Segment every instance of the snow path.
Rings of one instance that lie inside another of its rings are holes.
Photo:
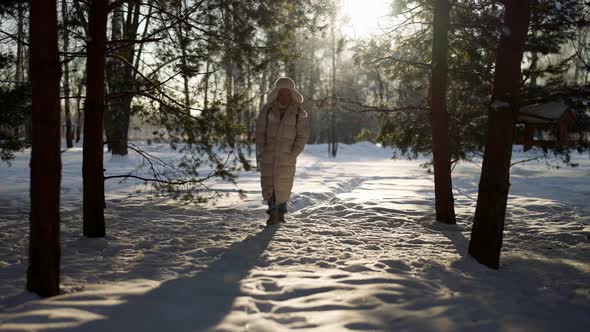
[[[153,331],[396,331],[400,330],[423,331],[584,331],[590,328],[590,229],[588,190],[590,164],[581,157],[581,168],[555,171],[533,166],[514,169],[500,271],[492,271],[478,264],[466,254],[477,192],[477,168],[466,165],[456,170],[454,178],[458,224],[452,227],[433,222],[433,179],[417,166],[423,161],[389,160],[390,152],[359,144],[342,147],[337,161],[323,157],[325,146],[309,146],[299,165],[287,224],[264,229],[264,207],[260,203],[256,174],[244,174],[240,184],[248,194],[245,200],[229,198],[208,206],[183,205],[163,199],[123,198],[124,187],[112,186],[106,211],[108,237],[101,239],[82,238],[79,201],[74,198],[79,189],[74,186],[63,198],[62,285],[65,295],[42,301],[23,291],[28,227],[22,194],[5,194],[0,200],[0,307],[0,330]]]

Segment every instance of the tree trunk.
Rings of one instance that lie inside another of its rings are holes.
[[[208,105],[209,83],[209,79],[210,61],[208,60],[207,59],[205,73],[203,80],[204,80],[204,93],[203,108],[204,110],[208,110]]]
[[[127,147],[129,126],[131,113],[131,103],[133,99],[133,91],[135,87],[134,73],[131,66],[135,57],[135,50],[133,41],[137,40],[137,32],[139,25],[140,3],[127,2],[127,17],[124,16],[123,8],[118,8],[113,15],[112,22],[112,37],[111,42],[115,42],[122,39],[129,41],[126,46],[119,46],[110,59],[107,65],[107,80],[111,97],[104,116],[105,132],[107,136],[108,147],[113,155],[127,155],[128,151]]]
[[[32,122],[31,115],[27,115],[25,119],[24,127],[25,135],[25,142],[32,144]],[[29,64],[26,69],[26,79],[23,81],[31,82],[31,64],[30,66],[31,52],[30,47],[26,48],[23,48],[23,60],[22,65],[26,64],[25,63],[24,59],[29,59]],[[30,31],[31,29],[29,25],[29,33],[27,37],[28,39],[28,44],[31,45],[31,35]],[[24,76],[25,72],[25,69],[22,69],[21,72]],[[30,16],[29,21],[30,23]],[[30,1],[29,4],[30,7]]]
[[[538,72],[537,74],[539,57],[535,50],[530,51],[531,54],[529,70],[530,88],[533,93],[537,86]],[[531,36],[536,39],[537,32],[537,28],[540,24],[539,19],[539,10],[535,8],[539,4],[537,0],[530,0],[530,16]]]
[[[128,154],[128,133],[130,120],[132,96],[126,95],[117,99],[116,104],[112,105],[111,110],[112,123],[111,150],[112,155],[118,155],[123,156]]]
[[[76,143],[80,142],[81,137],[82,121],[83,114],[81,104],[82,97],[81,99],[82,91],[83,87],[86,80],[86,69],[84,69],[82,78],[80,80],[78,84],[77,95],[76,118]]]
[[[231,99],[234,97],[233,87],[234,89],[234,72],[235,68],[234,51],[236,51],[232,46],[232,42],[229,40],[224,40],[224,59],[225,79],[224,83],[226,99],[226,111],[228,116],[232,121],[236,121],[235,106]],[[223,14],[223,28],[225,29],[225,33],[229,34],[233,34],[234,30],[231,10],[232,2],[230,1],[224,5],[227,6]]]
[[[103,122],[105,134],[107,141],[107,150],[111,153],[115,140],[115,135],[113,125],[113,113],[115,113],[114,107],[117,107],[120,102],[117,97],[112,98],[108,98],[109,101],[104,110]],[[121,64],[121,59],[114,57],[110,57],[106,63],[106,80],[108,84],[109,95],[115,95],[120,90],[117,85],[122,84],[118,82],[122,65]],[[123,27],[124,17],[123,10],[119,4],[119,7],[114,9],[111,18],[111,36],[110,41],[112,42],[123,39]],[[119,51],[115,54],[119,55]]]
[[[315,98],[316,68],[315,54],[316,52],[316,34],[315,29],[311,31],[311,37],[310,41],[311,47],[309,51],[309,69],[307,76],[308,81],[306,85],[306,92],[305,99],[306,109],[309,114],[310,137],[309,140],[310,143],[318,143],[318,135],[320,124],[318,117],[319,110],[314,107],[313,100]],[[316,25],[318,23],[315,16],[312,24]]]
[[[267,67],[262,70],[261,78],[259,86],[259,100],[258,111],[262,110],[263,106],[268,102],[266,99],[266,93],[268,89],[267,84],[268,84],[268,80],[267,75],[268,71]]]
[[[153,10],[153,6],[152,5],[154,0],[148,0],[147,4],[148,8],[148,11],[147,15],[145,19],[144,30],[142,34],[142,40],[146,39],[148,35],[148,30]],[[135,63],[134,67],[138,70],[140,70],[140,62],[143,50],[144,43],[139,43],[135,58]],[[136,78],[137,74],[138,73],[134,71],[133,76],[134,80]]]
[[[432,131],[432,148],[434,168],[436,220],[448,224],[455,224],[454,198],[453,197],[449,149],[448,116],[446,100],[447,92],[447,86],[448,66],[447,62],[449,18],[450,4],[448,0],[436,0],[434,11],[432,56],[432,68],[430,92],[431,123]]]
[[[332,50],[331,55],[332,59],[332,81],[331,87],[332,103],[330,115],[330,132],[329,153],[332,157],[336,157],[337,151],[338,146],[336,140],[336,113],[337,107],[336,84],[336,52],[335,29],[335,18],[333,13],[331,21],[331,46]]]
[[[53,296],[59,294],[60,234],[60,217],[59,213],[61,169],[60,150],[60,118],[59,95],[60,66],[57,37],[57,10],[55,1],[32,0],[30,10],[30,39],[31,43],[30,60],[32,91],[32,139],[31,162],[31,183],[30,190],[31,202],[30,225],[29,260],[27,272],[27,289],[44,297]]]
[[[246,134],[246,138],[248,145],[247,145],[249,154],[251,151],[251,144],[254,143],[254,128],[253,124],[254,112],[253,108],[254,102],[248,102],[247,110],[245,114],[245,126],[247,131]],[[248,100],[254,100],[254,98],[251,98],[252,86],[253,86],[251,76],[251,71],[249,67],[246,72],[246,91]]]
[[[181,75],[183,79],[183,83],[184,105],[186,107],[186,111],[190,113],[191,97],[190,99],[189,82],[190,78],[188,65],[187,58],[188,56],[187,49],[189,46],[189,38],[185,34],[183,22],[179,22],[176,32],[180,47],[181,51],[181,62],[182,68]],[[178,8],[178,16],[182,18],[183,12],[188,9],[183,3],[179,4],[180,8]]]
[[[24,62],[22,41],[24,37],[24,9],[22,3],[18,1],[17,8],[17,46],[16,55],[15,74],[14,78],[17,87],[23,84],[24,77],[23,72],[23,62]],[[15,137],[20,138],[20,134],[21,130],[20,126],[16,126],[13,128]]]
[[[71,116],[70,107],[70,96],[69,73],[69,62],[65,60],[63,71],[63,89],[65,98],[64,101],[64,106],[66,125],[66,148],[73,148],[73,136]],[[62,0],[62,10],[63,32],[63,36],[64,52],[68,53],[69,47],[69,39],[68,20],[66,0]]]
[[[529,0],[513,0],[505,3],[504,24],[496,55],[496,68],[494,80],[494,89],[488,114],[488,129],[474,221],[469,248],[469,253],[482,264],[495,269],[499,267],[500,254],[502,243],[506,208],[509,189],[509,173],[512,149],[514,125],[514,119],[518,110],[520,85],[522,80],[521,65],[529,22]]]
[[[18,1],[17,10],[18,14],[17,31],[17,38],[18,36],[17,44],[16,61],[15,80],[19,86],[24,81],[23,69],[24,58],[23,55],[23,46],[21,42],[24,36],[24,28],[23,30],[24,22],[24,11],[22,3]]]
[[[87,88],[84,118],[83,170],[83,235],[90,237],[105,237],[104,211],[104,185],[103,162],[103,114],[105,106],[105,65],[106,43],[106,29],[108,6],[108,0],[93,0],[90,5],[89,14],[89,36],[87,47]]]

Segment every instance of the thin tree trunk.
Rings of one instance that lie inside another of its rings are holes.
[[[17,32],[18,41],[17,39],[16,65],[15,76],[15,81],[20,82],[16,84],[20,84],[24,80],[23,69],[23,64],[24,60],[23,53],[23,46],[20,40],[23,40],[24,32],[23,25],[24,27],[24,11],[22,3],[18,1],[17,10],[18,13]]]
[[[318,143],[318,130],[320,123],[318,118],[317,120],[317,114],[319,111],[314,107],[313,100],[315,97],[315,85],[316,81],[315,76],[315,72],[316,34],[315,29],[311,31],[311,37],[310,42],[311,48],[308,53],[309,53],[309,69],[307,76],[308,81],[306,85],[306,100],[305,102],[307,106],[306,108],[310,119],[309,123],[310,129],[310,137],[309,142],[314,143]],[[315,16],[312,24],[315,25],[317,24],[317,20]]]
[[[24,123],[25,131],[25,142],[32,144],[32,120],[30,115],[25,118],[25,125]],[[22,64],[25,65],[24,59],[29,59],[29,64],[26,69],[26,79],[23,81],[31,82],[31,64],[30,66],[31,52],[30,47],[23,49],[23,60]],[[31,34],[30,32],[31,28],[29,22],[29,33],[27,37],[28,39],[28,44],[31,45]],[[23,75],[25,74],[25,70],[20,70]],[[30,5],[33,0],[28,4]],[[29,21],[30,23],[30,16]]]
[[[430,90],[431,125],[432,129],[432,147],[434,168],[436,220],[449,224],[455,224],[454,198],[453,197],[449,149],[448,116],[446,100],[447,94],[448,65],[447,61],[448,45],[449,13],[451,5],[448,0],[436,0],[434,10],[431,84]]]
[[[31,163],[31,183],[30,190],[31,202],[30,225],[29,260],[27,272],[27,289],[44,297],[59,295],[60,235],[60,217],[59,213],[61,169],[60,150],[60,118],[59,95],[60,66],[57,37],[57,10],[55,1],[32,0],[30,10],[31,56],[30,60],[32,91],[32,140]]]
[[[537,71],[538,67],[538,56],[537,52],[532,51],[534,52],[531,52],[531,63],[529,68],[530,72],[530,87],[534,90],[537,86],[537,79],[538,75],[536,71]]]
[[[209,74],[211,58],[207,58],[205,68],[205,74],[203,79],[204,81],[204,94],[203,109],[207,111],[209,104],[209,94],[210,72]],[[211,25],[214,23],[212,15],[209,15],[207,21],[207,25]],[[206,2],[207,12],[211,11],[211,2],[210,0]],[[208,47],[212,47],[212,42],[208,40]]]
[[[253,115],[254,111],[253,110],[253,103],[248,101],[248,106],[247,111],[245,115],[245,120],[247,131],[247,137],[246,137],[248,145],[248,152],[251,153],[251,145],[254,141],[253,136],[254,131],[253,120],[254,116]],[[248,67],[246,74],[246,91],[248,100],[253,100],[251,97],[252,86],[251,71]]]
[[[82,92],[86,78],[86,68],[84,68],[83,73],[82,79],[78,82],[77,97],[76,120],[76,131],[75,138],[77,144],[81,138],[82,129],[83,125],[83,113],[81,105],[82,97]],[[80,0],[75,0],[72,2],[75,15],[82,24],[84,29],[84,33],[87,38],[89,34],[88,28],[89,29],[88,23],[84,14],[84,12],[80,5]]]
[[[15,74],[14,80],[18,83],[15,85],[20,86],[24,80],[23,76],[23,46],[21,42],[24,36],[24,28],[23,30],[24,22],[24,10],[21,2],[18,2],[17,7],[17,39],[18,37],[17,44]],[[14,137],[20,137],[20,127],[15,125],[14,130]]]
[[[272,84],[278,79],[281,74],[280,73],[280,66],[278,62],[279,61],[271,61],[269,65],[270,69],[270,73],[269,82],[272,88]],[[268,27],[267,33],[268,47],[272,48],[273,46],[272,44],[275,39],[277,34],[275,30],[276,26],[272,25],[269,29]]]
[[[332,101],[333,105],[330,114],[330,132],[329,153],[332,157],[336,157],[337,152],[336,131],[336,122],[335,115],[337,107],[336,84],[336,55],[335,26],[335,19],[332,15],[331,26],[332,60],[332,82],[331,89]]]
[[[225,40],[224,45],[224,53],[225,80],[224,84],[226,97],[226,110],[228,117],[234,121],[237,120],[235,115],[234,104],[232,100],[234,95],[233,91],[234,85],[233,83],[234,79],[234,71],[235,69],[233,49],[232,44],[230,40]],[[223,14],[223,25],[225,32],[229,34],[234,32],[231,8],[227,8]],[[224,5],[230,7],[233,3],[230,1]]]
[[[76,143],[78,143],[79,142],[81,137],[82,121],[83,114],[81,105],[82,97],[82,92],[84,85],[85,80],[86,82],[86,67],[83,72],[83,75],[78,84],[77,94],[76,117]]]
[[[506,2],[504,17],[504,27],[497,50],[496,59],[496,68],[494,80],[494,89],[488,114],[488,129],[474,221],[469,248],[469,253],[481,263],[496,270],[499,266],[508,193],[509,189],[509,174],[513,139],[514,119],[518,110],[520,86],[522,80],[521,65],[529,24],[529,0],[514,0]]]
[[[148,11],[147,15],[145,19],[144,30],[142,34],[142,40],[145,40],[147,36],[150,21],[152,13],[153,7],[152,5],[154,0],[148,0],[147,7],[148,5]],[[143,47],[144,43],[139,43],[134,67],[138,70],[140,69],[140,62],[143,50]],[[135,79],[137,75],[137,71],[133,71],[133,78]]]
[[[113,145],[116,140],[115,135],[114,120],[113,122],[114,113],[116,113],[120,103],[120,98],[111,98],[106,106],[103,119],[105,133],[107,141],[107,148],[110,153],[113,149]],[[121,59],[113,57],[110,57],[106,63],[106,80],[108,84],[109,93],[114,95],[120,90],[119,85],[123,85],[120,81],[121,71]],[[124,16],[122,6],[120,3],[119,7],[115,8],[111,16],[111,36],[110,41],[112,42],[123,39],[123,28]],[[117,50],[116,54],[120,56],[120,50]]]
[[[73,148],[73,136],[71,116],[70,107],[70,95],[69,72],[69,62],[65,60],[63,71],[63,84],[64,96],[67,96],[64,100],[64,106],[66,125],[66,148]],[[69,39],[68,20],[66,0],[62,0],[62,10],[63,32],[63,36],[64,52],[68,53],[69,47]]]
[[[213,104],[216,104],[217,102],[217,97],[219,89],[219,84],[218,80],[219,78],[217,74],[214,74],[213,77]]]
[[[190,98],[189,83],[190,77],[188,68],[188,64],[187,60],[188,54],[187,50],[189,45],[189,39],[185,34],[183,22],[181,21],[175,29],[176,37],[178,39],[178,43],[180,47],[181,55],[180,61],[182,67],[181,74],[183,81],[183,85],[184,105],[188,112],[190,107],[191,102]],[[183,13],[187,8],[186,1],[182,1],[178,3],[178,7],[179,6],[177,15],[181,17],[185,14]]]
[[[262,110],[263,107],[267,101],[266,100],[267,84],[268,79],[267,75],[269,69],[265,68],[262,71],[262,76],[260,81],[259,90],[259,100],[258,111]]]
[[[208,109],[208,104],[209,84],[209,76],[210,62],[211,61],[207,60],[206,65],[206,72],[204,78],[204,94],[203,109],[206,110]]]
[[[106,31],[108,7],[108,0],[93,0],[90,5],[89,14],[89,36],[87,50],[87,88],[84,118],[83,169],[83,235],[90,237],[105,237],[104,211],[104,185],[103,162],[103,114],[105,106],[105,65],[106,43]]]
[[[537,75],[539,57],[537,52],[531,50],[531,62],[529,68],[530,87],[533,91],[537,87],[537,83],[538,73]],[[539,5],[537,0],[530,0],[530,8],[531,6],[530,17],[531,35],[534,39],[537,34],[537,27],[539,23],[538,9],[534,8]]]

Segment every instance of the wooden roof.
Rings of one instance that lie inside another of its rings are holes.
[[[573,113],[569,109],[567,105],[561,102],[547,102],[549,103],[528,105],[520,109],[517,120],[518,123],[543,124],[548,124],[557,123],[565,116],[569,116],[574,117]]]

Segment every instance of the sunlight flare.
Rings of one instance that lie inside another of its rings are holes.
[[[360,39],[367,38],[373,35],[377,35],[383,33],[383,29],[391,11],[391,1],[387,0],[345,0],[343,3],[343,15],[347,22],[344,28],[345,32],[351,36]]]

